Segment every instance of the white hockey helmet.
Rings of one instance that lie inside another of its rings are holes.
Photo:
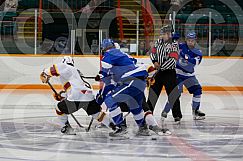
[[[62,59],[62,63],[68,64],[69,65],[74,66],[74,61],[72,57],[70,56],[64,56]]]
[[[114,43],[114,45],[116,49],[120,49],[120,45],[118,43]]]

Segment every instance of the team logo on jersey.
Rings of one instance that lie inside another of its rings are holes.
[[[188,65],[188,61],[181,57],[179,59],[179,64],[182,66],[187,66]]]
[[[85,90],[81,90],[81,93],[84,94],[91,94],[93,92],[91,91]]]
[[[86,90],[81,90],[81,93],[84,94],[88,91]]]

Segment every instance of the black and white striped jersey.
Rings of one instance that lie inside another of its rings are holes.
[[[158,39],[155,43],[154,48],[150,54],[150,57],[153,63],[156,62],[158,62],[160,65],[161,70],[172,69],[174,69],[176,66],[176,59],[172,57],[170,57],[170,53],[172,53],[173,52],[178,54],[179,52],[179,47],[177,42],[167,41],[169,42],[163,42],[163,40],[162,39]]]

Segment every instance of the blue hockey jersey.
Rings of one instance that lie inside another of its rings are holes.
[[[176,70],[177,74],[185,76],[194,76],[194,70],[195,66],[200,64],[202,59],[202,54],[201,50],[197,49],[198,48],[189,49],[189,48],[186,43],[183,43],[179,44],[180,51],[179,58],[176,65]]]
[[[142,78],[146,78],[148,74],[147,75],[146,67],[144,66],[137,66],[135,65],[136,61],[137,60],[133,58],[118,49],[112,48],[104,53],[101,63],[102,64],[102,68],[100,73],[102,76],[102,80],[106,85],[111,84],[114,80],[114,83],[118,83],[123,81],[129,78],[139,77]]]

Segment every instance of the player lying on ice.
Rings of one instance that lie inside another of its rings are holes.
[[[47,83],[52,76],[58,77],[63,86],[64,90],[58,94],[54,94],[54,98],[58,101],[56,109],[56,113],[59,119],[60,123],[62,127],[61,132],[65,134],[75,134],[74,130],[70,125],[68,119],[68,114],[71,114],[82,108],[85,110],[88,115],[92,115],[92,117],[108,127],[110,126],[110,120],[106,113],[102,112],[100,105],[96,102],[94,94],[92,89],[87,87],[82,79],[81,79],[79,70],[75,66],[74,68],[74,63],[73,59],[69,56],[64,56],[61,62],[52,66],[45,70],[40,74],[40,78],[43,83]]]
[[[144,116],[144,111],[142,107],[142,103],[144,98],[144,90],[146,86],[146,79],[148,75],[147,71],[145,66],[137,66],[133,63],[137,59],[132,58],[125,53],[115,48],[114,43],[111,39],[105,39],[102,41],[103,57],[101,62],[102,64],[102,68],[100,72],[101,78],[104,83],[103,89],[100,90],[96,98],[97,102],[101,104],[104,101],[109,110],[110,117],[116,126],[113,132],[108,135],[113,136],[122,136],[127,133],[126,127],[123,116],[121,108],[118,106],[122,103],[125,103],[132,114],[139,128],[137,134],[137,135],[148,136],[150,135]],[[156,126],[158,124],[153,124]]]

